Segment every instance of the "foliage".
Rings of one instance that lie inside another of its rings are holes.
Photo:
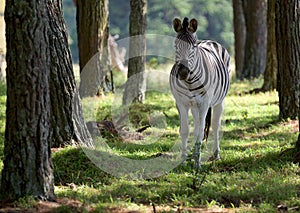
[[[148,0],[147,25],[147,34],[157,34],[173,36],[175,35],[172,27],[172,22],[175,17],[179,17],[182,18],[186,16],[190,18],[195,18],[199,21],[198,28],[198,38],[202,40],[205,39],[210,39],[218,41],[224,45],[230,52],[233,52],[233,31],[232,20],[233,18],[231,0],[190,0],[186,1],[178,0]],[[110,0],[109,3],[110,34],[119,34],[121,39],[129,36],[129,23],[130,1]],[[64,15],[68,29],[71,43],[70,45],[74,61],[74,62],[78,62],[77,38],[76,23],[76,10],[73,4],[73,0],[63,0]]]

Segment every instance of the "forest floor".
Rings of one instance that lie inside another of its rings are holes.
[[[220,146],[221,150],[221,159],[217,161],[209,161],[206,153],[210,153],[211,137],[202,148],[202,171],[196,174],[191,161],[181,164],[160,176],[150,178],[132,179],[131,173],[117,176],[113,175],[114,170],[118,164],[112,164],[109,171],[105,171],[84,149],[72,145],[57,149],[53,149],[52,156],[54,168],[56,202],[37,201],[30,197],[23,198],[11,204],[0,204],[0,212],[119,212],[123,213],[146,212],[300,212],[300,167],[295,162],[295,145],[298,135],[298,122],[294,120],[283,121],[278,119],[278,97],[275,91],[265,93],[249,94],[247,92],[262,85],[262,79],[255,79],[251,81],[233,81],[225,105]],[[120,119],[118,108],[121,94],[118,90],[124,81],[119,75],[115,80],[117,91],[113,94],[109,94],[104,97],[87,98],[82,100],[86,121],[98,121],[108,120],[118,121],[120,127],[113,127],[119,131],[117,135],[110,132],[103,132],[104,141],[117,156],[137,160],[142,163],[146,160],[170,154],[170,149],[179,139],[179,124],[178,115],[172,95],[162,87],[168,87],[167,79],[164,74],[151,75],[156,82],[147,82],[152,87],[146,91],[146,100],[144,105],[135,105],[133,109],[128,109],[130,116],[129,120]],[[0,156],[3,160],[3,141],[5,126],[5,116],[6,90],[5,85],[0,85]],[[137,137],[132,138],[128,137],[130,132]],[[190,123],[192,131],[193,123],[192,118]],[[4,166],[0,161],[0,170]],[[97,146],[99,153],[103,151]],[[138,134],[135,130],[141,130]],[[152,128],[142,128],[148,126]]]
[[[3,213],[43,213],[62,212],[60,213],[69,212],[75,213],[84,212],[98,212],[94,208],[86,206],[81,202],[77,200],[66,198],[60,198],[55,202],[41,201],[37,201],[29,207],[23,207],[18,204],[5,204],[0,205],[0,212]],[[177,208],[173,208],[169,206],[144,206],[142,210],[134,210],[126,208],[118,207],[108,207],[101,210],[101,212],[120,213],[142,213],[165,212],[175,212],[212,213],[232,213],[237,211],[235,210],[217,207],[205,208],[195,208],[189,207]]]

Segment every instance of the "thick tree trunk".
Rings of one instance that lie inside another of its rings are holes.
[[[108,92],[113,90],[113,85],[108,41],[109,33],[108,0],[77,0],[77,30],[78,34],[79,56],[79,61],[81,73],[80,92],[81,97],[94,96],[103,92]]]
[[[235,46],[235,56],[236,76],[237,78],[241,78],[244,62],[244,54],[245,50],[244,50],[246,34],[245,18],[244,17],[243,5],[242,0],[233,0],[232,2],[233,6],[234,18],[234,26]]]
[[[278,65],[277,58],[276,45],[275,27],[276,29],[275,20],[275,6],[276,0],[268,0],[268,4],[267,21],[267,26],[268,30],[267,37],[267,62],[265,71],[264,76],[264,83],[262,87],[262,91],[270,91],[276,89],[277,81],[277,69]]]
[[[50,99],[49,80],[51,63],[50,56],[50,49],[48,16],[44,12],[48,10],[45,1],[24,0],[13,1],[7,0],[5,14],[6,25],[7,53],[7,101],[4,158],[4,168],[2,172],[1,187],[1,193],[7,200],[14,200],[21,196],[32,195],[38,198],[54,199],[53,173],[53,167],[51,159],[50,140],[51,139],[50,128]]]
[[[4,15],[5,1],[3,0],[4,1],[0,1],[0,81],[4,81],[4,76],[5,68],[3,67],[3,63],[5,59],[6,50],[5,35],[5,26]]]
[[[84,121],[79,94],[76,87],[74,74],[72,66],[72,60],[67,38],[68,38],[66,27],[63,18],[62,13],[61,0],[52,0],[53,4],[49,5],[49,17],[51,30],[49,34],[51,61],[50,93],[51,101],[51,113],[52,141],[52,147],[59,147],[71,143],[72,139],[82,144],[91,145],[92,141]]]
[[[289,118],[294,119],[299,115],[300,81],[300,25],[300,18],[299,13],[296,12],[300,5],[300,0],[276,0],[276,32],[278,64],[278,84],[277,86],[279,97],[280,118],[285,119]]]
[[[123,98],[123,104],[129,104],[133,102],[143,102],[145,97],[146,84],[145,73],[146,51],[146,40],[145,36],[146,28],[147,1],[148,0],[131,0],[130,3],[131,7],[130,18],[130,30],[129,28],[130,38],[129,56],[128,67],[128,80],[127,80]]]
[[[70,53],[68,46],[66,29],[63,21],[61,0],[52,0],[47,2],[34,0],[6,1],[6,7],[5,16],[7,24],[6,30],[7,46],[10,51],[7,52],[7,102],[5,139],[4,164],[2,175],[0,192],[9,200],[15,200],[19,197],[29,195],[42,199],[53,200],[54,196],[53,166],[51,159],[51,145],[60,146],[64,142],[74,139],[86,146],[92,146],[92,141],[83,119],[79,96],[75,84]]]
[[[265,0],[243,0],[243,7],[245,16],[246,30],[245,53],[244,57],[244,61],[243,72],[240,79],[245,79],[243,78],[249,79],[257,77],[264,72],[266,63],[266,38],[267,34],[266,19],[267,15],[266,14],[267,10],[266,9],[266,4]]]

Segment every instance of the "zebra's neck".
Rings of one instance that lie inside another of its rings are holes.
[[[201,63],[202,65],[201,61],[202,62],[201,56],[199,50],[199,48],[196,48],[195,51],[193,59],[191,60],[192,62],[189,68],[190,68],[190,75],[189,79],[190,79],[197,75],[201,74],[202,70],[200,68]]]
[[[196,52],[194,56],[195,56],[193,64],[190,69],[190,74],[188,78],[185,82],[186,87],[191,91],[197,90],[202,94],[206,93],[209,89],[211,84],[211,78],[209,70],[211,69],[211,68],[208,62],[207,64],[207,59],[198,47]]]

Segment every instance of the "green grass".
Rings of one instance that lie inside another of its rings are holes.
[[[300,206],[300,167],[292,163],[293,159],[295,142],[298,134],[289,121],[285,122],[278,120],[278,100],[276,92],[253,94],[244,93],[263,84],[261,78],[250,81],[233,81],[227,98],[223,121],[221,143],[221,160],[213,162],[203,162],[203,171],[196,175],[189,163],[181,165],[162,176],[146,180],[131,180],[124,177],[115,177],[101,170],[92,163],[81,148],[69,146],[53,153],[53,160],[55,171],[55,192],[58,197],[66,197],[79,200],[87,207],[95,212],[107,212],[125,209],[143,212],[152,210],[152,205],[159,207],[165,212],[172,212],[181,209],[191,210],[199,208],[218,208],[235,211],[246,212],[276,212],[278,205],[285,205],[289,208]],[[179,123],[178,116],[174,101],[170,94],[152,90],[146,93],[146,108],[137,108],[136,112],[142,109],[143,119],[151,123],[151,115],[164,115],[165,126],[154,130],[148,129],[142,133],[146,137],[145,142],[153,142],[146,145],[138,144],[144,142],[124,141],[113,139],[105,142],[119,155],[133,159],[149,159],[164,153],[179,139]],[[113,119],[116,96],[111,94],[105,97],[84,99],[83,104],[87,120]],[[0,107],[0,121],[1,125],[0,154],[3,159],[3,140],[5,117],[5,87],[1,86]],[[118,82],[122,82],[122,77],[118,76]],[[60,207],[59,211],[63,212],[65,207]],[[145,125],[145,123],[138,123],[138,125]],[[85,212],[82,208],[79,212]],[[133,130],[138,127],[132,126]],[[155,131],[158,135],[150,131]]]

